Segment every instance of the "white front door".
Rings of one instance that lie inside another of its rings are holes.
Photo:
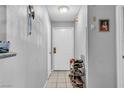
[[[54,65],[53,63],[54,70],[69,70],[69,61],[73,56],[74,58],[74,29],[70,27],[66,27],[60,28],[62,27],[57,27],[53,29],[52,38],[53,39],[52,42],[53,60]]]

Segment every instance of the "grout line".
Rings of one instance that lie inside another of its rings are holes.
[[[67,89],[67,85],[66,76],[67,73],[64,73],[65,77],[65,83]]]
[[[57,76],[56,81],[56,89],[58,85],[58,73],[57,71],[57,75],[56,78]]]

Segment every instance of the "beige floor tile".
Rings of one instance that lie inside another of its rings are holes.
[[[70,79],[66,79],[66,83],[71,83]]]
[[[57,82],[58,83],[62,82],[65,83],[66,83],[66,80],[64,79],[58,79]]]
[[[46,87],[47,88],[56,88],[56,83],[48,83]]]
[[[69,73],[64,74],[67,75],[69,75]]]
[[[52,72],[52,74],[58,74],[58,72]]]
[[[71,72],[69,71],[64,72],[67,74],[68,74]]]
[[[67,77],[67,79],[71,77],[67,76],[65,76],[66,79]]]
[[[64,78],[59,78],[59,76],[57,80],[66,80],[64,76]]]
[[[52,74],[50,75],[52,76],[58,76],[58,74],[54,73]]]
[[[57,76],[52,76],[52,75],[48,78],[51,79],[57,79],[59,77]]]
[[[70,73],[71,72],[67,72],[65,73],[66,75]]]
[[[65,75],[65,78],[69,78],[69,75]]]
[[[71,82],[70,83],[66,83],[69,87],[71,85],[72,86]]]
[[[51,74],[50,77],[58,77],[58,75],[56,74]]]
[[[64,75],[67,77],[69,77],[69,74]]]
[[[72,84],[70,83],[66,83],[67,87],[69,88],[73,88]]]
[[[63,74],[58,74],[58,76],[64,76],[65,77],[67,75]]]
[[[58,78],[65,78],[65,75],[59,75]]]
[[[58,75],[58,77],[61,77],[59,78],[64,77],[65,79],[65,75]]]
[[[63,76],[59,76],[58,79],[65,79],[65,77]]]
[[[66,83],[57,83],[57,88],[66,88]]]
[[[67,86],[67,88],[73,88],[73,86]]]
[[[65,78],[70,79],[70,77],[69,76],[65,76]]]
[[[71,79],[69,77],[65,77],[65,79]]]
[[[50,82],[57,82],[57,79],[53,78],[51,78],[47,81]]]
[[[65,75],[65,73],[61,72],[63,73],[58,73],[58,75]]]

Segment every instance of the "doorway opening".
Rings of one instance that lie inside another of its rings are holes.
[[[68,8],[66,14],[62,9],[62,13],[60,13],[60,6],[47,6],[48,12],[50,16],[52,25],[51,40],[51,60],[52,58],[51,65],[51,72],[48,81],[47,87],[58,87],[62,85],[62,86],[67,87],[72,87],[72,84],[71,86],[67,83],[69,82],[71,84],[69,76],[69,74],[71,71],[71,66],[70,61],[73,57],[76,60],[80,59],[84,61],[86,70],[85,72],[86,78],[86,88],[88,85],[88,64],[88,42],[87,22],[87,6],[66,6],[68,7],[62,6],[65,8],[69,7]],[[80,71],[82,72],[83,70],[81,69]],[[79,80],[78,78],[77,81]],[[52,85],[54,86],[51,86]]]

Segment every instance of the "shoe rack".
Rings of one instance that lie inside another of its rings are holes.
[[[86,88],[86,81],[85,83],[86,78],[85,69],[85,65],[83,61],[84,60],[79,59],[81,60],[71,59],[70,62],[70,71],[69,76],[71,83],[74,89],[75,88]]]

